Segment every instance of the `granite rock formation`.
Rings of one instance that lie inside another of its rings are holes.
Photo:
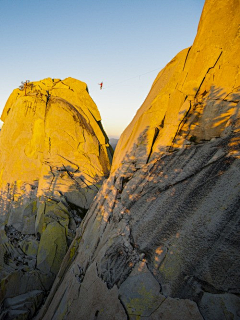
[[[159,73],[147,98],[119,140],[115,153],[110,176],[104,183],[86,216],[78,229],[77,234],[65,257],[48,298],[36,319],[91,319],[104,320],[123,319],[206,320],[239,319],[240,315],[240,183],[240,115],[240,2],[233,0],[206,0],[196,37],[193,46],[182,51]]]
[[[4,123],[0,138],[0,279],[1,283],[0,300],[2,310],[0,319],[30,319],[42,302],[44,297],[51,286],[69,246],[75,236],[76,230],[105,178],[109,175],[111,160],[111,152],[107,137],[102,127],[100,114],[95,104],[89,96],[86,84],[80,81],[70,78],[63,80],[49,78],[36,82],[26,82],[23,90],[15,89],[8,99],[1,118]]]

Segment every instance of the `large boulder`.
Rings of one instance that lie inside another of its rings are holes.
[[[240,319],[240,214],[239,207],[240,155],[239,151],[240,137],[240,80],[239,65],[240,35],[239,31],[240,3],[234,0],[206,0],[196,38],[192,47],[182,51],[159,73],[147,98],[119,140],[115,153],[110,177],[104,183],[79,229],[76,237],[64,259],[49,296],[37,319],[77,319],[110,319],[164,319],[206,319]]]
[[[1,118],[4,123],[0,137],[0,279],[1,283],[0,302],[3,302],[3,307],[7,306],[5,299],[12,299],[16,296],[28,298],[28,292],[32,292],[31,297],[37,292],[39,302],[50,288],[62,261],[81,221],[104,180],[109,174],[112,155],[108,140],[101,123],[101,119],[98,109],[89,95],[86,83],[70,78],[63,80],[48,78],[37,82],[25,82],[23,90],[15,89],[8,99]],[[30,316],[23,307],[19,312],[24,319]],[[8,309],[4,314],[12,314],[10,302]],[[34,311],[41,303],[37,303]],[[40,296],[36,290],[41,290]]]

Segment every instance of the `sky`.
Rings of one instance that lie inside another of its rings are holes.
[[[49,77],[64,79],[68,77],[72,77],[87,83],[90,95],[96,104],[101,114],[103,126],[108,136],[118,138],[123,131],[130,122],[145,99],[158,72],[181,50],[192,45],[195,38],[204,0],[87,0],[0,0],[0,109],[1,114],[10,93],[25,80],[36,81]],[[103,90],[99,89],[99,82],[103,82]]]

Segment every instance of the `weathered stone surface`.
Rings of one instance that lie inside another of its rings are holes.
[[[103,129],[99,112],[95,104],[89,96],[86,84],[70,77],[64,80],[47,78],[41,81],[28,83],[26,90],[15,89],[9,98],[3,111],[1,118],[4,123],[0,137],[0,278],[1,284],[0,305],[4,299],[25,294],[35,289],[44,291],[44,296],[50,288],[69,246],[74,238],[76,230],[83,218],[103,181],[109,174],[111,159],[111,152],[107,137]],[[24,306],[17,309],[6,311],[9,318],[26,319],[30,317]]]
[[[191,320],[203,320],[195,302],[185,299],[175,299],[165,296],[160,293],[160,286],[158,282],[149,271],[144,260],[140,262],[136,264],[133,270],[127,279],[119,288],[120,298],[124,305],[131,320],[146,319],[153,320],[161,319],[176,320],[180,319]]]
[[[162,319],[171,320],[204,320],[199,312],[197,305],[194,302],[187,299],[175,299],[168,297],[163,302],[160,306],[156,311],[152,313],[150,317],[143,317],[139,319],[156,320]]]
[[[73,319],[73,315],[81,314],[80,319],[100,317],[101,313],[90,313],[97,306],[106,313],[115,310],[117,303],[121,302],[128,319],[168,320],[173,319],[237,319],[239,315],[240,271],[240,213],[239,209],[240,177],[240,123],[239,119],[240,97],[239,57],[240,41],[239,32],[240,2],[232,0],[206,0],[196,38],[192,47],[181,52],[159,73],[147,98],[128,127],[121,136],[116,149],[110,177],[103,185],[77,232],[75,247],[70,247],[50,294],[37,319]],[[88,292],[89,302],[81,305],[79,297],[82,292]],[[93,279],[96,279],[97,297],[93,291]],[[111,302],[106,306],[105,301],[113,291]]]
[[[71,282],[71,291],[75,291],[75,300],[70,299],[69,290],[66,290],[61,298],[61,301],[56,311],[51,308],[47,311],[46,318],[50,317],[55,320],[65,318],[74,320],[77,319],[88,319],[111,320],[116,320],[118,319],[127,320],[127,316],[123,307],[118,298],[118,291],[116,286],[109,290],[104,282],[99,277],[97,274],[96,264],[92,264],[84,275],[82,268],[78,264],[76,269],[72,271],[74,278],[70,280]],[[82,307],[79,309],[79,304]]]
[[[160,294],[160,285],[147,268],[146,264],[143,260],[142,262],[136,264],[133,270],[129,276],[122,284],[119,289],[120,297],[131,319],[138,319],[142,317],[147,317],[151,315],[163,302],[166,298]]]
[[[199,305],[200,311],[209,319],[215,320],[220,319],[239,319],[240,315],[240,297],[233,294],[226,293],[224,294],[213,294],[206,292],[203,296]]]
[[[41,305],[44,295],[43,291],[35,290],[24,294],[20,295],[13,298],[9,298],[5,299],[3,304],[4,310],[4,312],[0,314],[0,319],[2,320],[6,319],[10,320],[17,319],[31,319],[40,305]]]
[[[37,256],[37,268],[41,271],[46,274],[52,273],[56,274],[58,271],[63,258],[66,253],[67,249],[67,245],[65,233],[65,229],[60,223],[56,222],[50,222],[43,233],[39,244],[39,248]]]
[[[27,239],[20,242],[19,245],[24,253],[29,256],[34,256],[36,257],[38,252],[39,242],[40,241],[29,239]]]
[[[42,282],[41,275],[37,270],[26,272],[22,270],[18,270],[11,273],[7,276],[5,278],[1,279],[1,285],[0,298],[2,303],[6,298],[10,298],[27,293],[31,291],[37,290],[44,291],[49,290],[49,285],[48,287],[44,287]],[[50,279],[52,281],[53,279],[54,278]]]

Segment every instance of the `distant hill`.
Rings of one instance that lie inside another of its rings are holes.
[[[112,145],[113,150],[115,150],[117,144],[119,140],[120,139],[110,138],[109,140],[111,147]]]

